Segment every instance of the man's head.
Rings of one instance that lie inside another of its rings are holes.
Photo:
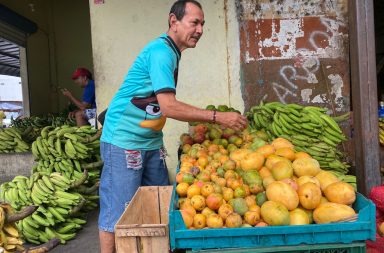
[[[168,33],[175,41],[181,51],[187,48],[194,48],[199,40],[203,33],[204,18],[204,14],[200,3],[194,0],[178,0],[172,5],[169,15],[169,29]]]
[[[77,68],[72,75],[72,77],[71,77],[74,82],[81,87],[85,87],[88,83],[88,81],[92,79],[92,75],[90,71],[88,69],[84,68]]]

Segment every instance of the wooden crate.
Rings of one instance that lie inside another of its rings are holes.
[[[169,242],[168,214],[172,190],[172,186],[146,186],[138,189],[131,201],[115,226],[115,240],[117,253],[147,253],[168,252],[170,247]]]

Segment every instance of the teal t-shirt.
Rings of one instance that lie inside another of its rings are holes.
[[[129,150],[154,150],[163,147],[163,136],[162,129],[166,120],[162,114],[156,98],[156,94],[167,92],[176,92],[178,65],[181,55],[180,51],[172,40],[167,34],[163,34],[158,38],[146,45],[135,60],[118,91],[113,98],[109,106],[105,119],[102,132],[101,141]]]

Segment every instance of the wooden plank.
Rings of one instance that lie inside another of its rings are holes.
[[[141,237],[140,240],[140,245],[142,250],[141,253],[150,253],[165,252],[163,253],[169,252],[169,247],[170,249],[169,243],[169,239],[168,234],[167,236],[161,237]]]
[[[141,201],[142,190],[140,187],[136,192],[131,201],[120,218],[115,227],[115,228],[119,228],[120,225],[135,224],[140,224],[142,223],[142,219],[141,215],[142,211],[141,210],[142,206]]]
[[[141,187],[142,191],[141,198],[141,206],[142,224],[160,224],[159,202],[158,191],[158,186],[147,186],[145,187]]]
[[[138,249],[138,241],[136,237],[121,237],[115,239],[115,245],[117,253],[128,253],[126,252],[133,253],[140,253],[140,251]]]
[[[358,191],[367,196],[372,187],[380,184],[380,175],[378,129],[378,114],[377,110],[378,106],[377,95],[376,66],[375,58],[373,0],[368,0],[364,1],[348,1],[350,36],[351,87],[352,93],[352,102],[354,114],[354,131],[356,171]]]
[[[172,192],[173,186],[160,186],[159,188],[160,216],[160,223],[163,224],[168,224],[168,220],[169,210]]]
[[[115,231],[115,236],[120,237],[132,237],[136,236],[145,237],[162,237],[166,236],[167,232],[166,227],[147,228],[138,226],[137,228],[132,228],[122,229],[122,228]]]

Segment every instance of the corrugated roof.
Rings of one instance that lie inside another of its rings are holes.
[[[20,75],[20,51],[19,46],[4,39],[0,38],[0,74],[5,75],[15,76],[19,77]]]

